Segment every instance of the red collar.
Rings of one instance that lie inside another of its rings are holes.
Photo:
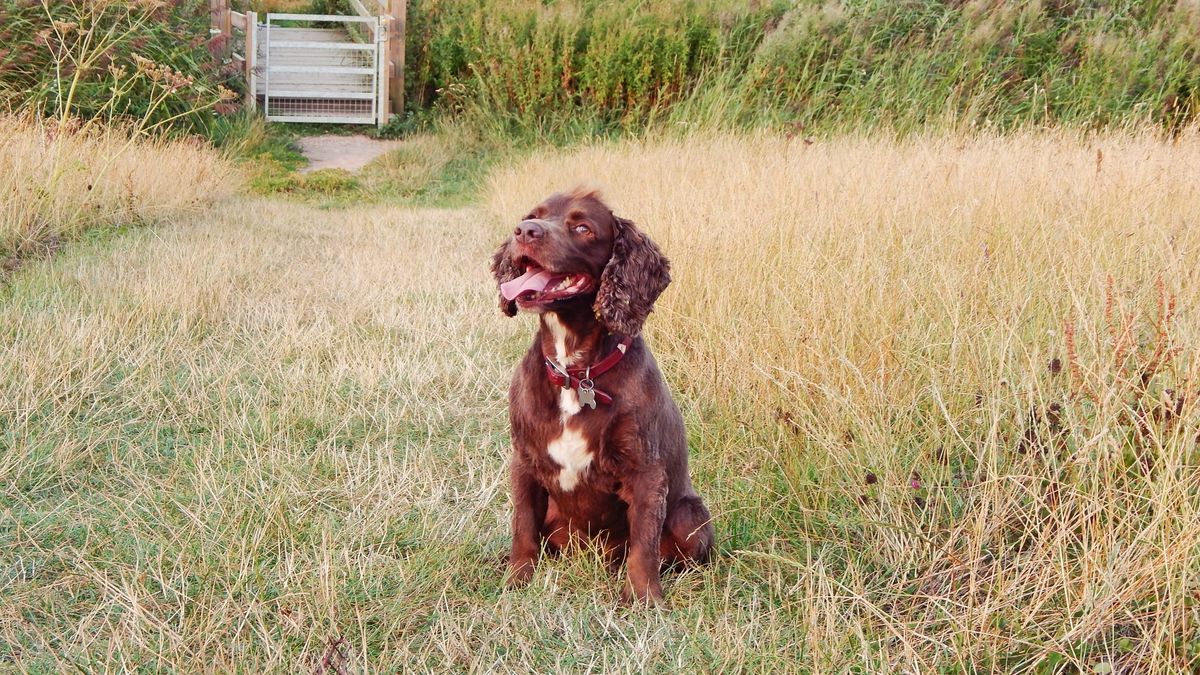
[[[597,362],[585,367],[567,368],[565,371],[548,357],[544,357],[544,364],[551,383],[564,389],[574,389],[579,396],[581,404],[595,408],[595,400],[611,406],[614,397],[605,392],[594,388],[594,379],[611,369],[623,358],[634,339],[628,337],[622,337],[614,349]],[[594,401],[590,403],[586,400],[594,395]]]

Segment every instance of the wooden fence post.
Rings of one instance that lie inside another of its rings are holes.
[[[405,52],[406,36],[407,0],[390,0],[390,13],[393,18],[389,23],[388,48],[388,59],[391,65],[389,76],[388,86],[392,113],[400,116],[404,113]]]
[[[246,14],[245,43],[245,80],[247,88],[247,105],[252,110],[256,109],[257,97],[257,78],[255,70],[257,66],[257,13],[249,10]]]
[[[221,15],[221,0],[209,0],[210,18],[210,32],[220,32],[222,23],[220,19]]]
[[[228,0],[209,0],[210,14],[210,21],[213,32],[219,33],[229,38],[231,31]]]
[[[388,86],[390,82],[388,75],[388,56],[385,50],[390,39],[390,33],[389,29],[390,17],[385,14],[375,16],[375,29],[374,33],[376,38],[375,85],[377,89],[374,105],[377,127],[382,128],[387,122],[389,118],[389,107],[387,103],[389,95]]]

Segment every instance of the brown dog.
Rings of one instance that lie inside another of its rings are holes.
[[[615,216],[594,192],[580,191],[553,195],[528,213],[494,255],[492,270],[500,286],[503,313],[513,317],[519,308],[540,314],[540,329],[513,377],[509,394],[512,445],[511,483],[514,508],[508,581],[511,586],[529,581],[543,544],[552,553],[563,549],[572,538],[597,541],[604,548],[614,569],[628,560],[628,581],[621,596],[653,603],[661,600],[660,567],[705,562],[710,556],[714,538],[709,513],[689,481],[686,437],[682,417],[647,346],[638,334],[657,297],[669,283],[669,263],[657,247],[629,221]]]

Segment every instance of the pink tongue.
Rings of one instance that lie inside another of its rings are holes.
[[[500,291],[507,300],[513,300],[526,291],[542,292],[556,276],[552,273],[542,269],[536,268],[530,270],[521,276],[504,283],[500,284]]]

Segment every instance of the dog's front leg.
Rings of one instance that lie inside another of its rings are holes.
[[[620,496],[628,505],[628,516],[630,532],[627,562],[627,582],[622,591],[622,598],[627,602],[635,598],[640,602],[655,605],[659,604],[663,597],[660,579],[661,553],[660,544],[666,512],[666,495],[667,491],[665,474],[661,467],[654,467],[623,483]]]
[[[512,530],[512,541],[507,580],[507,585],[511,587],[522,585],[531,579],[541,546],[541,529],[546,517],[548,497],[546,490],[537,482],[519,452],[514,452],[510,473],[513,505]]]

